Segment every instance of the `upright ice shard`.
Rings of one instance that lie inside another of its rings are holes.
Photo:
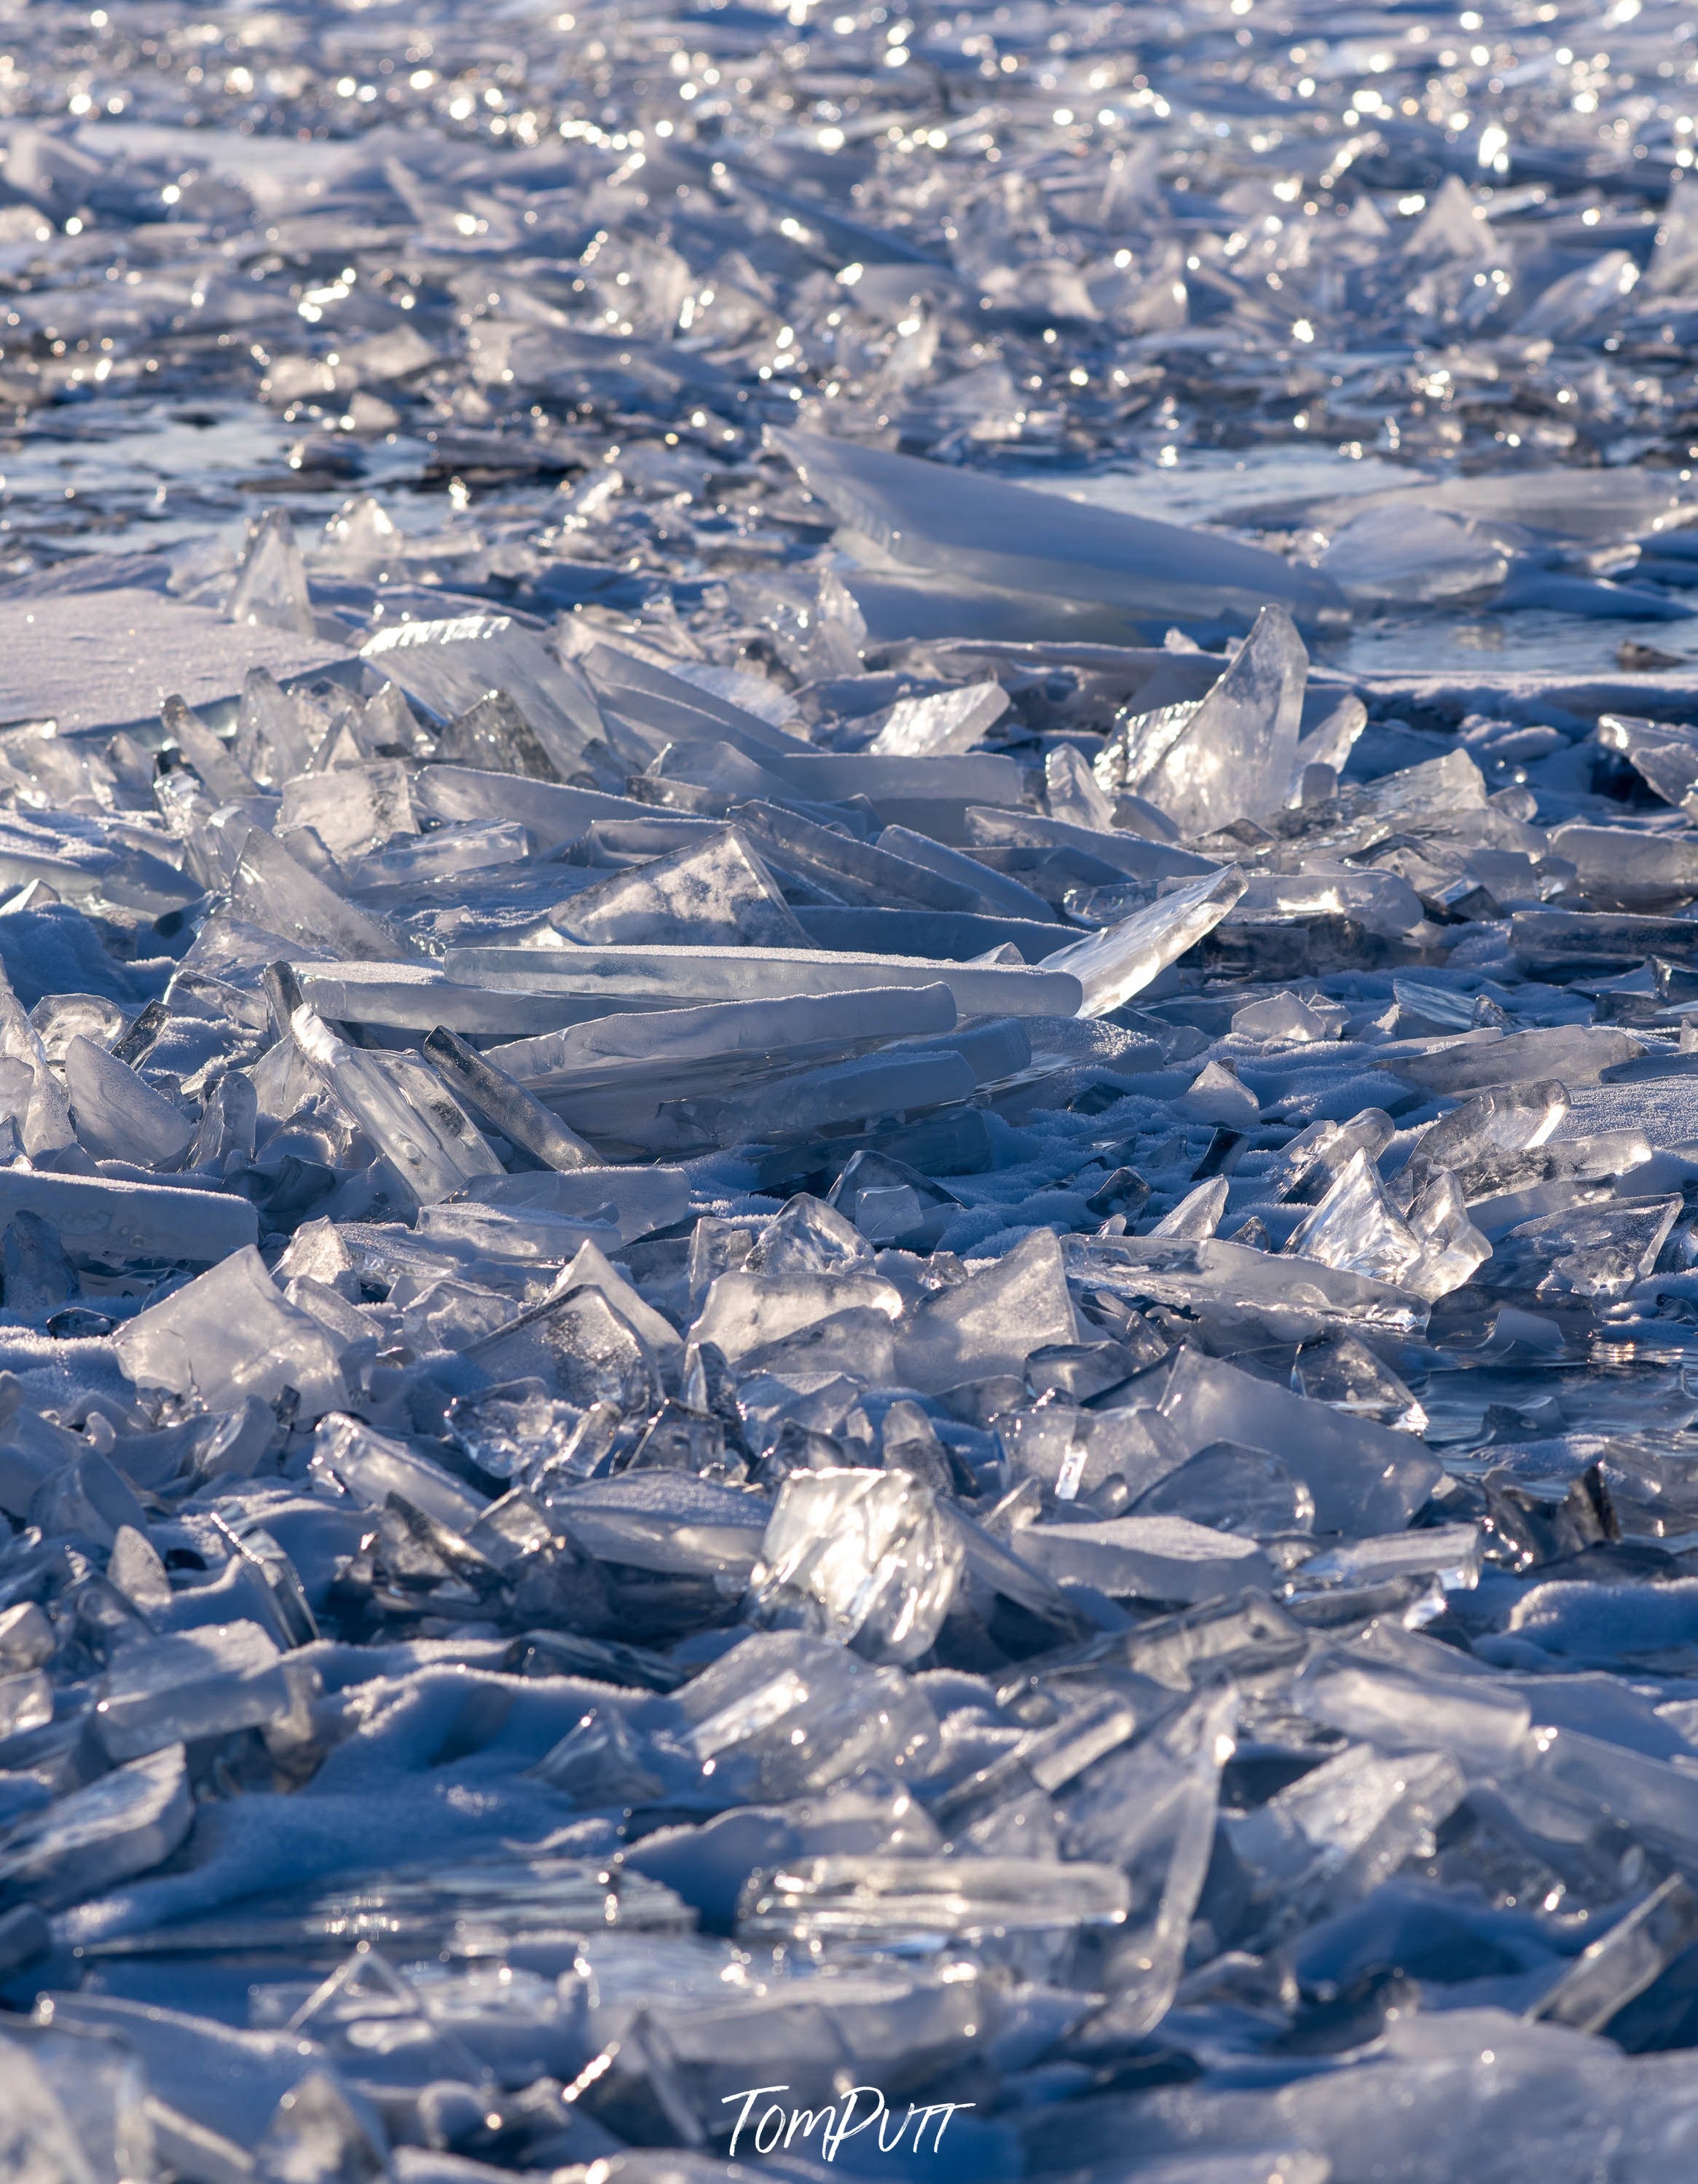
[[[290,1017],[290,1032],[297,1050],[325,1089],[357,1122],[405,1187],[422,1206],[450,1195],[479,1177],[500,1174],[501,1167],[488,1144],[437,1075],[408,1056],[377,1055],[354,1048],[336,1036],[311,1008],[303,1004]]]
[[[1182,717],[1130,733],[1115,756],[1117,787],[1148,799],[1190,837],[1205,837],[1240,816],[1260,818],[1283,808],[1296,755],[1309,655],[1287,611],[1270,604],[1260,610],[1250,634],[1212,690]]]

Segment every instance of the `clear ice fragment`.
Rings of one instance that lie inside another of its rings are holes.
[[[1043,959],[1044,969],[1069,972],[1078,978],[1085,992],[1081,1014],[1102,1017],[1121,1006],[1217,926],[1244,892],[1244,875],[1235,866],[1215,875],[1177,884],[1153,904],[1087,939],[1074,942]]]
[[[344,1346],[333,1340],[317,1320],[287,1303],[252,1245],[230,1253],[209,1272],[124,1323],[114,1336],[114,1346],[125,1371],[138,1386],[165,1389],[215,1411],[236,1409],[250,1394],[274,1402],[293,1389],[304,1414],[314,1418],[346,1401],[347,1389],[341,1362]]]
[[[839,1854],[796,1861],[794,1866],[751,1876],[739,1910],[739,1934],[748,1942],[863,1942],[896,1947],[1120,1925],[1125,1917],[1131,1894],[1125,1876],[1113,1867],[1080,1860],[1047,1863],[1029,1859],[877,1858]]]
[[[49,1909],[75,1903],[159,1864],[176,1849],[189,1830],[195,1812],[182,1745],[165,1747],[69,1792],[0,1836],[0,1905],[28,1900]]]
[[[762,1563],[752,1580],[747,1611],[753,1620],[767,1625],[795,1623],[835,1638],[874,1661],[900,1663],[916,1658],[930,1646],[950,1607],[964,1557],[961,1539],[936,1506],[932,1489],[902,1471],[827,1470],[792,1472],[782,1484],[762,1546]]]
[[[74,1125],[82,1145],[98,1157],[126,1162],[138,1167],[168,1171],[180,1165],[193,1139],[195,1128],[188,1117],[117,1057],[79,1034],[69,1043],[64,1065]]]
[[[282,510],[272,508],[250,526],[233,590],[226,610],[229,621],[240,623],[255,623],[310,637],[316,629],[304,561],[288,517]]]
[[[378,1056],[351,1047],[336,1036],[310,1007],[304,1005],[293,1011],[289,1030],[298,1050],[321,1085],[362,1128],[407,1190],[422,1206],[451,1195],[478,1178],[503,1173],[494,1154],[436,1073],[406,1056]]]
[[[550,922],[570,939],[587,943],[645,942],[662,944],[806,946],[806,937],[767,868],[736,828],[729,828],[702,841],[596,882],[553,911]]]
[[[1309,655],[1287,612],[1282,606],[1265,605],[1233,662],[1200,703],[1160,733],[1147,733],[1126,743],[1114,788],[1145,797],[1173,820],[1186,837],[1207,836],[1239,816],[1258,817],[1283,808],[1295,758]]]
[[[988,681],[922,697],[901,699],[893,706],[869,749],[880,755],[910,756],[969,750],[1008,710],[1008,697],[999,683]]]
[[[427,1059],[459,1095],[505,1138],[550,1168],[567,1171],[600,1165],[595,1151],[531,1095],[525,1088],[445,1028],[438,1026],[425,1039],[423,1050]]]
[[[255,1623],[242,1622],[207,1626],[125,1650],[104,1679],[95,1704],[95,1728],[106,1752],[117,1763],[138,1758],[161,1748],[282,1720],[299,1704],[316,1695],[316,1679],[287,1665],[274,1641]]]

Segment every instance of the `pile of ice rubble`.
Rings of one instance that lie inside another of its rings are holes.
[[[1690,732],[1609,713],[1564,744],[1566,776],[1491,789],[1467,749],[1377,771],[1361,697],[1319,671],[1276,603],[1234,648],[942,647],[903,697],[872,670],[813,682],[705,660],[665,621],[416,621],[283,687],[262,666],[204,716],[169,696],[157,733],[8,733],[0,1081],[6,1107],[0,1662],[1,2145],[25,2176],[443,2180],[590,2163],[596,2178],[713,2177],[748,2089],[822,2114],[854,2086],[951,2113],[941,2147],[793,2132],[768,2167],[997,2178],[1055,2170],[1178,2180],[1566,2176],[1667,2176],[1698,2120],[1679,2047],[1698,2030],[1698,1588],[1692,1579],[1698,1133]],[[261,607],[306,587],[286,525],[263,523],[241,579]]]
[[[885,2176],[947,2184],[1663,2184],[1692,2169],[1698,2121],[1698,678],[1678,658],[1692,591],[1698,248],[1689,13],[1660,1],[1343,17],[1336,7],[702,8],[297,8],[216,19],[115,5],[19,11],[0,67],[0,398],[14,417],[0,576],[0,2174],[35,2184],[475,2184],[524,2171],[600,2184]],[[1160,525],[1151,481],[1243,455],[1237,535]],[[1106,460],[1147,462],[1140,517],[1031,489]],[[1634,624],[1619,676],[1494,674],[1493,641],[1581,659]],[[1399,614],[1433,671],[1380,677],[1334,667]],[[1445,671],[1438,616],[1490,613],[1467,672]]]

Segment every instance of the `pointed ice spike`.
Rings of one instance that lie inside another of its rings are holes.
[[[56,1230],[47,1220],[24,1207],[13,1212],[0,1241],[0,1273],[3,1273],[3,1290],[0,1294],[6,1310],[25,1319],[40,1318],[78,1295],[78,1277]]]
[[[325,525],[321,560],[341,573],[374,579],[387,574],[399,564],[405,544],[399,529],[376,497],[366,493],[352,499]],[[411,326],[400,326],[377,339],[385,343],[390,353],[382,367],[372,342],[361,344],[361,365],[374,376],[399,376],[399,370],[419,370],[434,360],[433,354]]]
[[[1221,1174],[1198,1184],[1153,1225],[1149,1233],[1154,1236],[1179,1239],[1201,1239],[1215,1236],[1226,1207],[1230,1189],[1228,1178]]]
[[[1264,607],[1240,652],[1149,772],[1143,772],[1131,754],[1133,777],[1126,784],[1164,811],[1190,837],[1206,836],[1240,816],[1261,816],[1284,806],[1295,758],[1309,655],[1287,613],[1278,606]]]
[[[1698,285],[1698,188],[1690,175],[1676,170],[1663,208],[1643,286],[1655,296],[1690,294]]]
[[[600,1165],[600,1156],[531,1095],[517,1081],[478,1054],[453,1032],[438,1026],[425,1039],[423,1050],[427,1059],[455,1091],[503,1135],[549,1167],[561,1171]]]
[[[231,621],[260,624],[310,637],[317,627],[310,598],[304,566],[288,516],[281,509],[265,511],[250,527],[235,587],[225,612]]]
[[[1353,693],[1343,696],[1313,728],[1300,737],[1297,748],[1294,771],[1299,772],[1305,763],[1321,763],[1341,773],[1367,722],[1367,710],[1361,699]]]
[[[1114,824],[1114,804],[1098,784],[1089,765],[1074,746],[1064,744],[1049,751],[1045,760],[1046,800],[1051,816],[1081,826],[1103,831]]]
[[[454,717],[437,736],[434,755],[438,761],[551,782],[560,781],[561,774],[514,699],[504,690],[494,689]]]
[[[217,802],[233,801],[256,794],[257,783],[234,755],[179,695],[167,697],[161,710],[161,722],[165,731]]]
[[[258,2184],[377,2184],[389,2173],[386,2148],[372,2110],[362,2115],[354,2106],[345,2088],[327,2070],[310,2069],[279,2102],[254,2151],[253,2174]]]
[[[773,1223],[761,1232],[746,1263],[751,1269],[775,1278],[791,1273],[832,1274],[872,1268],[873,1254],[858,1228],[832,1206],[804,1193],[790,1199]]]
[[[1461,176],[1450,175],[1433,195],[1416,226],[1408,233],[1404,247],[1404,254],[1416,263],[1481,259],[1497,247],[1487,220],[1485,207],[1477,203],[1473,193]]]
[[[360,742],[377,756],[405,756],[428,759],[434,752],[434,739],[421,723],[399,685],[386,680],[360,708],[356,729]]]
[[[250,669],[244,681],[234,743],[235,759],[255,781],[275,790],[310,765],[314,746],[298,708],[266,668]]]
[[[1426,1256],[1422,1241],[1392,1206],[1368,1153],[1356,1150],[1321,1204],[1293,1230],[1285,1251],[1397,1286],[1406,1286],[1423,1264]]]

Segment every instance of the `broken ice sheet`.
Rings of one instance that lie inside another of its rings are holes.
[[[1045,968],[1070,972],[1079,978],[1086,994],[1082,1013],[1103,1016],[1120,1006],[1153,981],[1159,972],[1214,929],[1244,892],[1244,875],[1230,866],[1216,876],[1178,883],[1152,904],[1092,937],[1067,944],[1043,960]]]
[[[8,32],[7,461],[0,1247],[9,1372],[0,1394],[0,1842],[6,2091],[64,2174],[455,2177],[713,2165],[738,2086],[962,2101],[954,2175],[1147,2173],[1155,2184],[1577,2176],[1605,2140],[1623,2175],[1677,2170],[1690,2111],[1690,1613],[1693,1104],[1676,1035],[1694,996],[1693,517],[1683,364],[1698,321],[1675,11],[1655,0],[1594,21],[1405,14],[1391,29],[1204,18],[652,20],[425,23],[426,65],[360,58],[329,14],[256,18],[216,68],[174,8],[148,26],[27,9]],[[441,1810],[506,1851],[408,1865]],[[779,1941],[729,1942],[746,1886]]]
[[[1124,1921],[1129,1891],[1124,1876],[1111,1867],[1077,1860],[1045,1864],[1033,1860],[866,1858],[841,1854],[809,1860],[751,1880],[740,1919],[740,1932],[749,1940],[787,1938],[815,1943],[830,1939],[913,1945],[956,1936],[969,1939],[1023,1932],[1065,1931]]]
[[[1208,542],[1166,525],[1086,505],[1064,506],[983,476],[930,466],[906,457],[799,432],[784,434],[779,442],[809,491],[822,499],[839,523],[910,566],[941,570],[988,588],[1103,600],[1152,617],[1208,616],[1275,596],[1307,615],[1327,611],[1338,597],[1329,580],[1269,563],[1258,551],[1220,540]]]

